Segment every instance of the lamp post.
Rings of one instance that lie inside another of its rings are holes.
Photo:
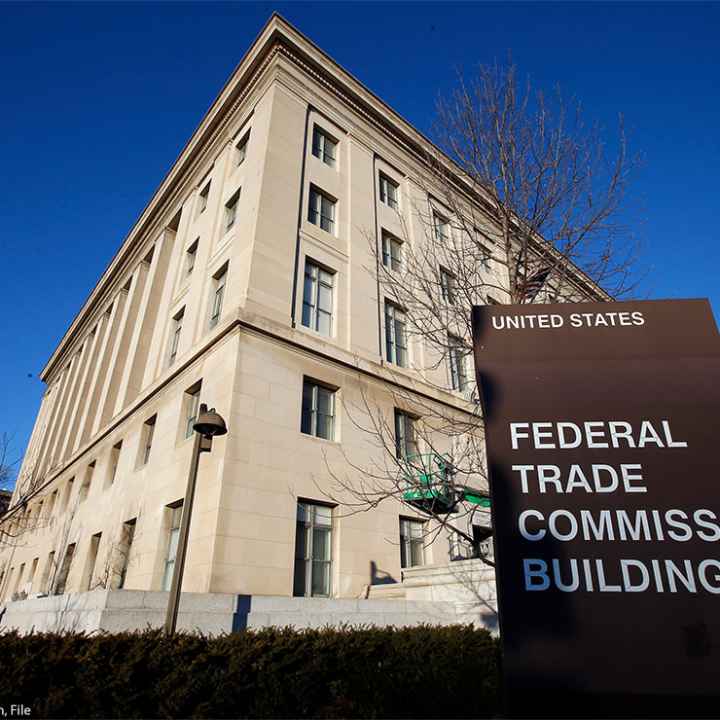
[[[177,619],[190,523],[192,512],[200,453],[211,451],[213,437],[227,434],[227,428],[224,420],[212,407],[209,411],[205,403],[199,406],[199,414],[193,428],[195,435],[180,527],[177,550],[174,565],[165,624],[165,631],[169,636],[175,632]]]

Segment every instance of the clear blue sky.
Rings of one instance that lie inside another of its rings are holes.
[[[511,57],[542,87],[558,84],[583,100],[588,117],[612,126],[619,111],[624,113],[636,149],[643,152],[646,164],[634,188],[644,207],[644,262],[650,271],[643,291],[652,297],[710,297],[717,316],[720,305],[720,75],[720,4],[570,4],[376,3],[357,4],[188,4],[3,4],[0,25],[0,55],[4,99],[0,122],[0,249],[2,261],[0,329],[2,338],[0,432],[14,433],[17,453],[24,451],[44,387],[37,376],[62,334],[214,97],[274,8],[423,132],[430,128],[434,98],[452,85],[455,68]]]

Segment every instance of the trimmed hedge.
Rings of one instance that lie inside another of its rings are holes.
[[[31,709],[31,717],[86,718],[161,718],[395,717],[488,717],[498,712],[499,644],[487,631],[466,626],[401,628],[381,628],[304,630],[266,629],[216,637],[181,634],[168,638],[159,631],[86,636],[81,634],[0,635],[0,706],[20,702]]]

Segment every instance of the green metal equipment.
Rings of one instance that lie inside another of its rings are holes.
[[[428,514],[450,514],[460,502],[466,502],[486,508],[491,507],[490,498],[487,492],[466,486],[455,486],[451,477],[456,471],[449,457],[433,453],[409,456],[405,460],[405,469],[407,488],[403,494],[403,501]]]

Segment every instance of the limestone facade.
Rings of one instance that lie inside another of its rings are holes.
[[[336,598],[355,597],[379,577],[388,582],[402,579],[399,522],[413,513],[392,500],[365,514],[347,512],[333,492],[335,472],[356,480],[377,458],[378,449],[352,416],[368,397],[393,418],[395,389],[411,390],[428,402],[461,412],[468,410],[468,397],[451,389],[450,369],[444,364],[436,368],[422,343],[409,341],[407,368],[388,361],[385,339],[386,315],[369,242],[380,242],[383,231],[419,243],[423,237],[414,209],[430,202],[421,182],[424,137],[284,20],[274,14],[229,79],[66,332],[41,375],[47,387],[19,477],[16,499],[29,482],[37,488],[25,506],[11,508],[10,521],[29,529],[0,552],[0,603],[21,595],[120,587],[153,593],[165,586],[192,447],[186,431],[200,401],[216,408],[227,422],[229,434],[215,440],[212,452],[202,456],[183,589],[188,592],[288,596],[306,591]],[[311,578],[297,577],[296,542],[299,503],[331,508],[312,514],[315,561],[304,566]],[[442,535],[424,550],[424,564],[447,562],[449,541]],[[314,411],[303,421],[303,390]]]

